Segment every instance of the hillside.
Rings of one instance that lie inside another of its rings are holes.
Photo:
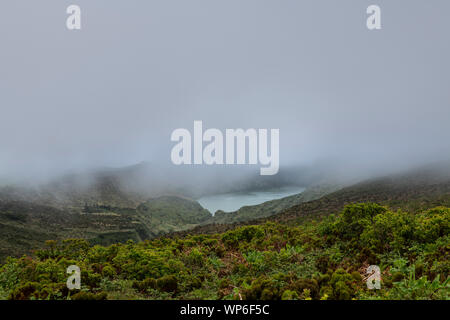
[[[447,163],[443,165],[426,167],[399,174],[364,181],[325,195],[318,199],[298,204],[282,210],[274,215],[252,220],[236,220],[232,224],[224,223],[221,215],[219,221],[197,227],[187,232],[176,233],[178,235],[224,232],[242,225],[260,224],[269,221],[285,223],[292,223],[310,219],[315,219],[340,212],[348,204],[362,202],[372,202],[386,205],[396,210],[401,209],[408,211],[415,212],[438,206],[450,206],[450,167]],[[301,194],[293,197],[301,197]]]
[[[155,236],[175,231],[189,229],[200,224],[210,218],[211,216],[210,212],[202,207],[198,202],[190,199],[172,196],[165,196],[157,198],[151,199],[137,206],[137,214],[141,221],[145,223],[146,227],[150,230],[152,235]]]
[[[176,166],[169,167],[147,162],[143,162],[135,165],[118,168],[100,168],[71,173],[45,180],[39,183],[32,181],[17,181],[13,183],[0,178],[0,201],[25,201],[67,210],[80,211],[86,205],[90,206],[101,205],[123,208],[135,208],[140,204],[148,199],[167,195],[173,195],[195,199],[206,195],[261,190],[282,187],[288,185],[297,185],[303,187],[327,184],[333,181],[334,171],[321,165],[283,168],[281,172],[274,176],[261,176],[250,168],[245,167],[241,168],[211,168],[195,167],[183,168]]]
[[[107,205],[85,205],[80,213],[23,201],[0,201],[0,261],[9,256],[18,256],[29,253],[33,250],[42,247],[44,241],[72,238],[85,238],[92,244],[99,244],[106,245],[129,240],[140,241],[152,238],[167,232],[183,230],[196,225],[209,218],[210,214],[195,201],[173,196],[152,198],[135,208],[126,208]]]
[[[96,177],[95,182],[82,186],[86,179],[68,179],[53,185],[51,193],[41,189],[31,189],[25,190],[11,187],[3,188],[0,193],[0,260],[10,255],[19,256],[41,247],[44,240],[52,239],[83,238],[94,244],[106,245],[131,239],[137,241],[158,237],[169,233],[173,236],[182,236],[191,234],[224,232],[242,225],[259,224],[271,221],[286,223],[296,223],[329,215],[341,211],[346,204],[358,202],[374,202],[398,209],[414,212],[438,206],[450,206],[450,176],[448,166],[434,166],[404,173],[366,181],[334,191],[337,187],[335,185],[311,187],[301,194],[267,202],[260,205],[244,207],[233,213],[219,213],[213,217],[195,201],[179,196],[158,196],[144,199],[143,195],[130,192],[130,188],[122,180],[107,176]]]
[[[234,212],[226,212],[220,211],[216,212],[214,216],[209,219],[206,223],[224,223],[228,224],[231,223],[249,221],[261,218],[265,218],[281,212],[286,209],[302,203],[318,199],[328,194],[341,188],[341,187],[335,184],[324,185],[318,185],[309,187],[302,193],[274,200],[268,201],[258,205],[249,206],[245,206]]]
[[[323,197],[317,200],[297,205],[285,210],[281,213],[270,218],[275,221],[290,221],[307,216],[315,216],[339,212],[346,204],[358,202],[374,202],[386,205],[396,210],[401,209],[406,211],[417,212],[422,210],[439,206],[450,206],[450,168],[446,166],[441,167],[427,167],[400,174],[369,180],[347,187]]]
[[[85,203],[80,207],[61,208],[12,199],[0,200],[0,263],[5,263],[0,274],[0,297],[14,299],[47,298],[56,299],[69,297],[64,282],[66,263],[76,263],[84,268],[82,292],[72,293],[74,299],[241,299],[352,299],[419,299],[448,299],[449,249],[450,172],[444,167],[431,167],[365,181],[328,193],[332,189],[312,188],[305,193],[251,207],[246,207],[233,214],[219,214],[216,221],[194,200],[177,196],[152,197],[134,207],[116,206],[103,203]],[[366,291],[362,280],[367,266],[376,263],[382,266],[384,291]],[[19,257],[31,253],[31,258],[4,260],[8,256]],[[26,276],[22,272],[23,268],[36,271]],[[56,274],[47,270],[60,270]]]
[[[62,242],[50,241],[45,249],[37,251],[34,258],[9,259],[4,265],[0,265],[0,299],[100,300],[107,299],[184,299],[291,300],[331,299],[336,300],[365,299],[420,299],[450,299],[450,209],[442,207],[416,213],[396,212],[376,204],[366,203],[346,206],[337,216],[321,221],[285,224],[271,223],[242,227],[223,233],[172,238],[165,237],[138,243],[114,244],[108,247],[98,246],[91,247],[85,240],[70,239]],[[69,291],[66,286],[66,267],[75,264],[81,268],[81,290]],[[380,286],[378,290],[370,290],[366,283],[368,265],[378,264],[380,271]]]
[[[181,170],[177,168],[161,168],[154,164],[144,162],[136,165],[122,168],[104,168],[74,173],[54,178],[41,184],[17,184],[0,186],[0,261],[9,255],[20,256],[42,246],[42,240],[75,237],[88,239],[90,243],[106,245],[131,239],[138,241],[160,236],[169,232],[186,230],[202,224],[206,224],[212,219],[211,215],[197,203],[189,199],[199,195],[218,192],[235,192],[241,190],[255,190],[279,186],[299,180],[307,184],[323,178],[322,170],[311,168],[291,168],[276,177],[265,177],[255,176],[248,168],[236,173],[230,174],[230,170],[220,170],[212,176],[202,170]],[[237,215],[223,217],[222,221],[247,220],[273,213],[302,201],[294,197],[269,204],[241,209]]]
[[[112,212],[105,214],[90,214],[74,213],[47,206],[21,201],[0,202],[0,227],[2,231],[0,235],[0,262],[7,256],[18,256],[29,253],[33,250],[42,247],[43,241],[53,239],[62,239],[74,237],[89,239],[93,243],[109,244],[113,242],[124,241],[129,239],[140,240],[145,226],[131,214],[120,214]]]

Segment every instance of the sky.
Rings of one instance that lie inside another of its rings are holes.
[[[385,0],[305,0],[95,0],[43,0],[39,1],[1,0],[0,8],[0,176],[30,176],[107,166],[118,167],[148,161],[171,167],[170,152],[174,144],[170,139],[171,132],[179,127],[193,130],[193,120],[202,120],[205,128],[276,128],[280,130],[280,161],[282,166],[308,164],[323,160],[345,164],[350,167],[379,170],[406,167],[450,157],[450,82],[449,1]],[[66,8],[72,4],[80,5],[82,30],[69,31],[66,27]],[[368,30],[366,8],[374,3],[381,7],[381,30]]]

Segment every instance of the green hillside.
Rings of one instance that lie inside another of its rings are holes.
[[[154,171],[148,163],[119,169],[106,169],[63,176],[41,185],[13,185],[0,187],[0,256],[0,262],[8,256],[18,256],[29,253],[42,246],[43,241],[50,239],[65,239],[74,237],[87,239],[90,243],[107,245],[131,239],[137,241],[153,238],[167,233],[191,229],[199,225],[220,221],[226,223],[264,217],[305,200],[304,196],[274,201],[273,203],[241,209],[236,215],[228,215],[219,220],[220,215],[214,218],[196,202],[175,191],[187,189],[173,182],[168,184],[166,173]],[[209,188],[211,192],[215,190],[239,190],[255,186],[260,187],[275,183],[282,184],[285,178],[279,178],[274,182],[248,179],[246,176],[241,179],[247,183],[237,186],[229,183]],[[176,194],[176,196],[161,196],[160,194]]]
[[[106,245],[129,240],[140,241],[151,238],[168,232],[184,230],[197,225],[209,218],[210,214],[195,201],[172,196],[153,198],[141,204],[136,208],[115,207],[110,205],[86,205],[80,211],[66,210],[23,201],[0,201],[0,262],[8,256],[19,256],[30,253],[37,248],[41,248],[45,240],[60,240],[70,238],[85,238],[92,244],[99,244]]]
[[[360,202],[373,202],[388,206],[394,209],[401,209],[412,212],[416,212],[438,206],[450,206],[450,171],[446,165],[443,169],[433,167],[410,171],[406,173],[368,180],[343,188],[312,201],[303,202],[282,210],[274,215],[253,219],[242,219],[230,224],[224,222],[222,218],[217,222],[199,226],[186,232],[176,233],[182,236],[189,234],[224,232],[243,225],[261,224],[270,221],[284,223],[299,223],[307,220],[316,219],[340,212],[345,205]],[[301,197],[300,194],[292,197]]]
[[[207,223],[220,223],[225,224],[237,222],[251,221],[260,218],[265,218],[281,212],[286,209],[294,206],[298,204],[321,198],[325,195],[337,190],[341,188],[337,185],[318,185],[309,187],[302,193],[274,200],[268,201],[258,205],[249,206],[245,206],[234,212],[228,212],[219,211],[215,213],[214,217],[208,220]]]
[[[450,179],[447,168],[437,168],[433,167],[367,181],[334,191],[339,188],[334,185],[310,187],[301,194],[267,202],[260,205],[244,207],[234,213],[219,213],[213,217],[195,201],[180,196],[165,196],[142,200],[138,194],[130,197],[127,188],[114,179],[97,179],[95,184],[89,184],[87,189],[74,180],[68,179],[55,186],[37,190],[8,187],[0,189],[0,262],[8,256],[20,256],[42,247],[43,241],[52,239],[83,238],[94,244],[107,245],[128,240],[140,241],[168,234],[175,236],[184,236],[188,234],[211,233],[223,232],[244,225],[259,224],[271,221],[286,223],[298,223],[339,212],[347,204],[358,202],[376,202],[396,209],[401,208],[410,212],[414,212],[438,206],[450,206]],[[47,205],[45,199],[50,199]],[[91,189],[99,188],[95,192]]]
[[[141,229],[145,226],[133,215],[127,214],[116,214],[112,212],[100,215],[93,213],[89,214],[83,213],[74,213],[47,206],[21,201],[16,201],[8,202],[0,201],[0,227],[2,231],[0,234],[0,262],[7,256],[18,256],[29,253],[33,250],[42,247],[43,241],[54,239],[63,239],[76,237],[88,239],[94,243],[101,243],[105,244],[130,239],[139,240],[141,239],[135,231]]]
[[[200,224],[210,218],[211,216],[210,212],[202,207],[198,202],[190,199],[172,196],[165,196],[157,198],[151,199],[141,204],[137,208],[137,213],[140,219],[146,226],[150,230],[152,235],[155,236],[175,231],[189,229]]]
[[[392,210],[372,203],[347,205],[337,216],[332,215],[321,221],[312,221],[289,225],[270,222],[258,225],[242,227],[222,233],[169,238],[165,237],[138,243],[130,242],[108,246],[91,246],[84,240],[49,241],[46,249],[37,251],[34,258],[8,259],[6,263],[0,266],[0,299],[236,299],[255,300],[330,299],[337,300],[362,299],[450,299],[450,208],[440,207],[416,213]],[[66,286],[66,267],[75,264],[81,268],[81,290],[69,291]],[[380,290],[369,290],[366,283],[368,265],[378,265],[381,272]]]

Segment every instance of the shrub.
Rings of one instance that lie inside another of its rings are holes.
[[[415,217],[408,213],[400,211],[395,212],[387,211],[374,217],[371,224],[367,225],[360,237],[359,242],[361,246],[366,247],[375,252],[381,253],[393,250],[402,251],[409,247],[414,239],[414,231],[416,227]]]
[[[322,255],[324,256],[320,256],[316,261],[315,265],[319,272],[323,273],[323,274],[327,272],[328,268],[330,265],[330,260],[328,256]]]
[[[110,265],[108,264],[103,267],[102,272],[103,277],[110,278],[110,279],[114,278],[115,275],[116,277],[116,270]]]
[[[280,294],[275,282],[270,279],[264,277],[260,277],[252,282],[250,286],[243,290],[244,300],[276,300],[280,299]]]
[[[427,211],[423,214],[418,217],[418,221],[417,228],[415,232],[415,237],[418,241],[425,242],[434,242],[439,238],[448,235],[450,232],[450,208],[438,207]]]
[[[175,292],[177,289],[178,285],[178,281],[176,277],[172,275],[168,275],[160,278],[156,281],[156,286],[158,290],[166,292]]]
[[[401,272],[398,271],[394,273],[393,272],[391,280],[395,283],[395,282],[399,282],[405,278],[405,275]]]
[[[38,299],[39,297],[39,290],[40,286],[39,283],[32,282],[28,282],[16,288],[11,292],[9,297],[7,298],[10,300],[28,300],[33,297],[34,298]]]
[[[241,241],[250,242],[254,239],[262,239],[265,234],[263,228],[260,226],[248,226],[244,227],[229,231],[222,235],[221,239],[223,243],[229,247],[237,247]]]
[[[147,292],[149,288],[150,289],[156,289],[156,280],[152,278],[148,278],[141,281],[139,281],[135,280],[132,285],[133,288],[143,293]]]
[[[92,271],[86,271],[82,269],[81,272],[81,283],[90,287],[91,288],[98,288],[102,279],[102,277],[101,275],[97,273],[93,273]]]
[[[358,241],[360,236],[363,232],[366,227],[372,224],[374,217],[387,211],[387,209],[377,204],[369,203],[361,203],[359,204],[355,204],[347,205],[341,213],[338,220],[335,222],[335,226],[331,230],[331,232],[335,232],[340,239],[347,240],[351,240]]]
[[[204,260],[205,258],[202,252],[196,248],[193,248],[189,253],[187,257],[187,263],[193,266],[197,266],[199,267],[203,266]]]
[[[296,291],[299,295],[303,294],[304,290],[308,290],[309,292],[310,297],[316,299],[316,298],[320,298],[319,293],[320,289],[318,283],[315,279],[299,279],[292,284],[291,288]]]
[[[286,290],[285,290],[282,295],[281,299],[284,300],[298,300],[299,297],[296,291]]]
[[[337,269],[332,275],[329,283],[331,290],[326,292],[321,293],[321,295],[328,294],[329,298],[335,300],[348,300],[354,297],[356,292],[356,282],[352,275],[348,273],[342,269]]]

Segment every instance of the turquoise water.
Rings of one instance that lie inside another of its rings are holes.
[[[222,210],[226,212],[230,212],[235,211],[244,206],[260,204],[264,202],[285,197],[303,192],[305,188],[295,186],[293,187],[286,187],[262,191],[257,191],[241,193],[232,193],[212,195],[203,197],[197,200],[201,206],[214,213],[218,210]]]

